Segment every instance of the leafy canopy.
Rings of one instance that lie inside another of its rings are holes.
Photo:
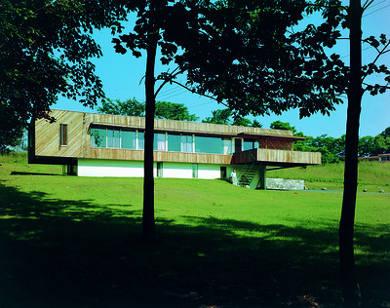
[[[47,0],[26,1],[22,0],[1,0],[0,12],[0,108],[8,110],[12,114],[18,117],[17,125],[26,125],[30,118],[48,117],[50,106],[56,102],[58,96],[64,96],[73,100],[77,100],[87,106],[93,106],[104,97],[101,80],[95,75],[95,67],[90,59],[102,56],[100,48],[92,38],[93,30],[109,26],[126,15],[126,11],[117,2],[109,0],[59,0],[55,1]]]
[[[179,62],[180,66],[188,72],[187,85],[199,93],[211,95],[221,102],[226,102],[230,108],[238,111],[243,115],[251,114],[258,115],[274,113],[279,114],[291,108],[299,108],[301,116],[307,116],[318,111],[327,114],[334,109],[334,105],[341,103],[340,95],[345,92],[346,86],[345,74],[347,70],[337,55],[326,56],[325,47],[332,47],[339,34],[332,23],[334,19],[338,19],[338,11],[330,13],[331,9],[325,11],[331,21],[319,26],[310,25],[301,32],[295,33],[291,30],[308,14],[308,2],[303,0],[271,1],[218,1],[205,14],[209,22],[201,39],[186,41],[184,45],[184,53]]]
[[[207,117],[201,121],[204,123],[210,123],[217,124],[232,125],[252,127],[257,127],[261,128],[262,126],[260,122],[256,120],[251,120],[245,117],[243,117],[239,115],[234,115],[232,111],[230,109],[226,108],[227,109],[219,109],[212,111],[212,113],[211,117]]]
[[[272,129],[289,130],[293,132],[295,134],[297,132],[295,127],[290,124],[291,123],[279,121],[275,121],[271,123],[270,128]]]
[[[14,147],[20,144],[22,138],[23,132],[23,125],[20,120],[18,116],[13,109],[9,109],[5,106],[0,104],[0,154],[6,153],[10,151],[10,147]]]
[[[138,116],[142,117],[145,116],[145,104],[134,98],[125,101],[117,100],[114,101],[110,100],[104,101],[98,109],[99,112],[107,114],[123,115],[132,116]],[[156,110],[155,117],[159,119],[181,120],[184,121],[195,121],[199,118],[195,114],[191,114],[188,109],[184,104],[175,103],[163,101],[156,101]]]

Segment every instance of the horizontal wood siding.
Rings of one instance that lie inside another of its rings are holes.
[[[287,130],[267,129],[251,127],[233,126],[205,123],[185,121],[165,120],[155,120],[155,130],[159,131],[163,131],[195,133],[211,135],[230,136],[236,136],[239,134],[255,134],[261,136],[271,136],[287,138],[294,138],[292,132]],[[85,125],[89,126],[90,124],[103,125],[108,125],[122,127],[130,127],[144,130],[145,124],[144,118],[140,117],[124,116],[99,114],[85,113]],[[53,110],[54,115],[59,110]],[[76,113],[78,112],[73,112],[65,111],[71,113]]]
[[[201,154],[199,153],[189,153],[171,152],[156,151],[154,154],[154,161],[171,162],[193,163],[212,164],[231,164],[232,155]],[[143,161],[143,150],[106,149],[90,148],[86,154],[84,158],[104,159],[123,160]]]
[[[53,124],[45,120],[37,120],[35,124],[35,156],[40,157],[49,157],[82,158],[143,161],[143,151],[137,150],[113,149],[107,149],[91,148],[89,128],[94,124],[119,127],[129,127],[143,130],[145,124],[144,118],[76,112],[58,110],[54,110],[50,113],[56,120]],[[290,131],[265,129],[248,127],[231,126],[203,123],[163,120],[155,120],[156,130],[189,133],[204,134],[220,136],[236,136],[243,133],[255,135],[259,138],[262,148],[267,147],[266,149],[260,149],[229,155],[194,153],[166,152],[154,152],[154,161],[181,162],[191,163],[214,164],[248,163],[254,161],[265,162],[307,164],[319,164],[321,159],[320,153],[301,152],[291,151],[294,137]],[[67,124],[67,133],[68,141],[66,146],[60,146],[60,124]]]
[[[315,152],[311,152],[291,151],[287,150],[265,149],[253,149],[255,150],[250,150],[239,153],[235,153],[233,156],[233,163],[242,164],[254,162],[269,163],[291,165],[297,164],[298,165],[314,165],[321,164],[321,153]]]
[[[293,145],[294,141],[290,139],[273,137],[261,137],[260,139],[259,137],[260,144],[260,148],[271,149],[293,150]]]
[[[311,164],[313,165],[317,164],[321,164],[321,153],[315,152],[290,151],[285,150],[269,149],[257,149],[257,161],[262,162],[288,163],[295,164]]]

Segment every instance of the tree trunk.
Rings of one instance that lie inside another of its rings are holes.
[[[360,0],[350,0],[349,14],[351,23],[350,30],[350,70],[348,94],[348,102],[346,132],[345,158],[344,179],[344,187],[342,207],[339,231],[339,249],[340,267],[345,307],[358,307],[359,303],[359,290],[355,275],[354,242],[353,244],[354,232],[354,226],[358,177],[358,150],[360,118],[362,94],[362,58],[361,41],[362,33],[361,29],[362,9]]]
[[[154,92],[155,84],[155,64],[157,44],[157,37],[155,31],[149,34],[150,40],[147,49],[145,84],[145,95],[146,99],[145,104],[145,128],[144,161],[144,179],[143,202],[143,234],[146,240],[150,240],[154,238],[155,232],[154,203],[154,178],[153,171],[154,165],[153,152],[154,130],[155,102],[155,96]]]

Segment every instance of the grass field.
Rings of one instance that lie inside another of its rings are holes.
[[[333,189],[342,189],[343,185],[343,172],[344,168],[343,163],[338,163],[336,164],[331,164],[307,167],[282,169],[268,172],[268,177],[278,177],[294,179],[304,179],[306,186],[310,189],[318,189],[322,188]],[[376,192],[380,190],[390,191],[390,164],[386,163],[380,163],[372,161],[361,161],[359,167],[359,188],[361,192],[364,189]]]
[[[156,179],[156,213],[159,238],[154,244],[144,244],[140,238],[141,225],[142,179],[128,178],[90,178],[62,176],[60,166],[27,165],[23,155],[0,157],[0,307],[258,307],[333,307],[339,307],[341,302],[337,265],[337,226],[340,212],[342,167],[338,165],[272,171],[269,175],[293,178],[304,178],[310,188],[326,187],[335,190],[294,192],[256,191],[233,186],[223,181]],[[358,275],[364,307],[390,307],[390,197],[389,190],[390,164],[361,163],[361,183],[358,197],[356,237]],[[377,193],[378,189],[384,189],[386,193]],[[369,192],[361,192],[366,186]]]

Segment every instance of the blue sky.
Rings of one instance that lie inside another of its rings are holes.
[[[145,58],[136,59],[129,54],[121,55],[115,53],[111,41],[112,37],[109,30],[103,30],[95,33],[95,39],[102,46],[103,57],[95,60],[97,74],[102,79],[106,96],[113,99],[125,99],[134,97],[142,101],[144,100],[144,86],[140,81],[145,71]],[[300,120],[297,110],[291,110],[279,116],[273,115],[257,118],[265,127],[269,127],[270,123],[276,120],[287,121],[294,125],[299,131],[303,131],[307,135],[316,136],[324,134],[336,137],[345,133],[346,110],[346,104],[337,106],[335,111],[329,116],[323,116],[319,114]],[[372,97],[366,93],[363,99],[363,105],[361,121],[360,135],[376,135],[390,125],[390,92],[385,94]],[[224,107],[211,100],[189,92],[175,85],[167,85],[160,93],[157,99],[170,101],[185,104],[191,112],[196,114],[202,119],[210,115],[212,110]],[[376,0],[363,17],[363,37],[385,33],[390,38],[390,0]],[[76,102],[72,102],[62,99],[53,108],[83,111],[93,111]],[[345,62],[349,60],[349,54],[348,41],[341,40],[337,50]],[[364,63],[369,61],[376,55],[376,51],[363,45]],[[390,66],[390,52],[381,57],[381,63]],[[158,72],[164,70],[163,66],[157,65]]]

